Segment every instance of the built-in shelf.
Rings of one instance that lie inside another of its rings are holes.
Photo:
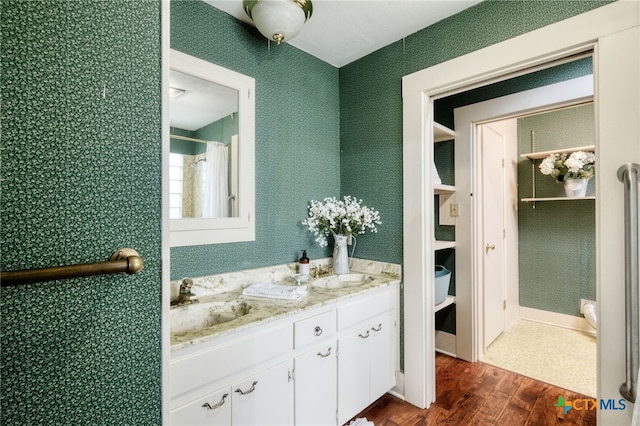
[[[571,200],[571,201],[578,200],[594,200],[597,198],[594,196],[587,196],[583,197],[553,197],[531,198],[525,198],[521,199],[521,201],[526,202],[531,202],[552,201],[564,201]]]
[[[595,146],[591,145],[592,146],[587,146],[571,148],[566,148],[554,150],[546,151],[535,152],[523,154],[519,157],[530,160],[543,159],[551,154],[560,153],[568,153],[568,154],[579,151],[591,152],[595,152]]]
[[[435,305],[434,310],[434,312],[437,312],[455,303],[455,296],[447,296],[445,300],[441,303],[437,305]]]
[[[535,203],[543,201],[582,200],[595,200],[595,196],[579,197],[536,197],[536,178],[537,172],[535,164],[537,160],[543,159],[552,154],[559,154],[563,153],[568,154],[579,151],[590,152],[595,152],[595,148],[594,144],[589,146],[586,146],[570,148],[565,148],[553,150],[527,153],[519,155],[522,158],[532,161],[532,197],[520,199],[523,202],[529,202],[534,203],[533,206],[535,209]],[[532,150],[534,149],[533,132],[532,133]]]
[[[433,247],[434,251],[446,249],[451,248],[455,248],[456,243],[454,242],[456,241],[446,241],[436,240],[433,245]]]
[[[447,141],[455,139],[455,132],[447,127],[435,122],[434,123],[434,142],[440,142]]]
[[[435,194],[450,194],[455,193],[455,187],[451,185],[439,184],[435,184],[433,188]]]

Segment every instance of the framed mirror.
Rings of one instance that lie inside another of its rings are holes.
[[[170,53],[169,102],[170,139],[169,156],[169,182],[170,246],[200,245],[255,240],[255,102],[254,98],[255,82],[252,78],[172,49]]]

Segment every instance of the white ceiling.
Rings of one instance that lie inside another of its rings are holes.
[[[313,0],[313,13],[310,19],[296,36],[288,43],[336,67],[341,67],[452,15],[480,2],[481,0]],[[247,23],[252,23],[242,7],[242,0],[203,0],[215,7]]]
[[[234,89],[173,70],[170,70],[170,87],[183,90],[182,94],[170,100],[170,126],[186,130],[195,131],[209,124],[238,111],[238,91]]]

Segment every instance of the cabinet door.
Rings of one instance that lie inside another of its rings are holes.
[[[250,376],[245,380],[233,386],[232,401],[232,424],[240,426],[255,425],[266,426],[270,425],[279,426],[293,424],[293,382],[290,376],[290,362],[286,361],[271,368]]]
[[[327,341],[327,343],[319,345],[312,350],[295,358],[294,362],[295,370],[295,422],[296,426],[313,425],[327,426],[336,424],[337,396],[337,372],[336,341]]]
[[[394,317],[392,314],[375,319],[371,324],[371,335],[369,343],[370,347],[369,353],[370,359],[370,394],[371,402],[377,399],[395,386],[396,352],[397,354],[396,341],[396,333]]]
[[[355,332],[338,339],[338,421],[341,425],[370,404],[369,387],[369,355],[368,350],[372,332],[368,325]]]
[[[200,425],[227,426],[231,424],[231,388],[227,387],[207,395],[204,397],[171,411],[170,416],[170,425]]]

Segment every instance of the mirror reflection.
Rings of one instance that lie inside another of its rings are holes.
[[[239,94],[237,90],[183,73],[171,69],[170,78],[170,219],[191,218],[209,218],[238,217],[238,172]]]

